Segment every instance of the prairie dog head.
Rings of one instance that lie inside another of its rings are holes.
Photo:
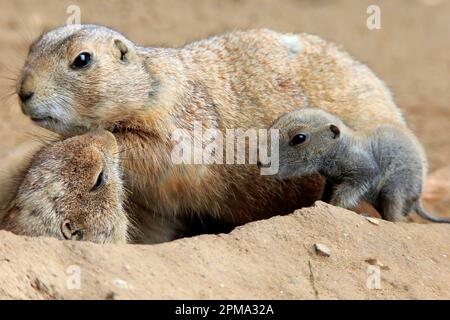
[[[37,124],[50,130],[68,136],[83,133],[89,130],[105,126],[124,117],[123,107],[127,109],[127,115],[143,107],[143,103],[148,100],[152,90],[152,83],[144,64],[144,60],[137,51],[136,45],[119,33],[108,28],[94,25],[67,25],[44,34],[31,45],[28,56],[17,83],[17,91],[23,112]]]
[[[32,236],[46,236],[69,240],[83,240],[101,243],[123,243],[127,242],[129,222],[123,207],[124,194],[119,167],[118,148],[114,136],[106,131],[96,131],[55,143],[41,149],[33,158],[7,214],[3,219],[2,227],[17,234]]]
[[[319,171],[325,158],[341,139],[341,131],[345,129],[345,125],[336,117],[320,109],[314,108],[303,108],[285,114],[279,117],[273,124],[272,129],[278,129],[280,134],[279,151],[279,175],[283,177],[296,176],[310,174]]]

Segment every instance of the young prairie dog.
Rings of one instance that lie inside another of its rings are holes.
[[[423,209],[420,200],[423,182],[427,170],[424,152],[418,141],[409,130],[387,125],[381,125],[363,134],[353,131],[338,118],[320,109],[312,108],[305,108],[285,114],[275,121],[272,128],[280,130],[279,160],[280,164],[279,173],[281,177],[299,176],[316,172],[322,174],[332,188],[330,204],[350,209],[354,208],[363,200],[372,204],[386,220],[400,221],[413,210],[426,219],[436,222],[450,223],[449,219],[433,217]]]
[[[209,216],[238,224],[279,214],[287,214],[300,207],[310,205],[322,195],[323,181],[318,175],[282,181],[262,176],[256,164],[242,165],[181,165],[172,163],[171,153],[176,143],[171,137],[175,129],[183,129],[192,134],[195,120],[205,129],[251,129],[268,128],[276,117],[299,106],[318,105],[342,118],[358,131],[364,131],[372,123],[390,123],[394,126],[404,127],[405,123],[387,88],[366,66],[358,62],[336,46],[315,36],[306,34],[283,34],[270,30],[235,31],[188,44],[180,48],[141,47],[114,30],[97,25],[71,25],[58,28],[43,35],[32,44],[17,86],[23,112],[38,125],[67,136],[102,127],[114,133],[120,146],[125,150],[122,166],[127,187],[131,192],[131,200],[149,213],[168,217],[179,216]]]
[[[83,240],[101,243],[126,243],[129,238],[130,223],[124,208],[125,195],[119,165],[119,150],[114,136],[109,131],[96,131],[62,141],[52,143],[40,149],[33,157],[30,163],[17,179],[18,185],[6,211],[0,217],[0,228],[22,235],[31,236],[44,236],[53,237],[64,240]]]

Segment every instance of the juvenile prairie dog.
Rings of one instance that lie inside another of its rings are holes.
[[[387,88],[366,66],[358,62],[336,46],[316,36],[305,34],[283,34],[269,30],[235,31],[188,44],[181,48],[140,47],[117,32],[105,27],[93,25],[71,25],[58,28],[43,35],[32,44],[17,86],[23,112],[37,124],[66,136],[81,133],[100,126],[114,133],[120,146],[125,150],[122,165],[127,188],[131,191],[132,201],[145,209],[163,216],[210,216],[237,224],[290,212],[300,207],[310,205],[322,195],[323,181],[318,175],[283,181],[261,176],[257,165],[174,165],[170,159],[175,142],[171,138],[175,129],[185,129],[192,134],[195,121],[200,122],[203,128],[230,129],[268,128],[276,117],[295,108],[315,104],[345,120],[358,132],[378,123],[387,123],[404,128],[405,123]]]
[[[423,182],[427,170],[425,155],[419,142],[409,130],[389,125],[381,125],[372,129],[372,132],[356,133],[335,116],[316,108],[306,108],[287,113],[275,121],[272,128],[280,130],[279,158],[280,164],[279,173],[280,177],[294,177],[317,172],[324,176],[332,188],[330,204],[350,209],[355,208],[362,200],[371,203],[385,219],[392,221],[400,221],[413,210],[426,219],[436,222],[450,223],[449,219],[433,217],[423,209],[420,200]]]
[[[33,156],[31,161],[16,179],[19,183],[13,193],[12,198],[3,212],[0,216],[0,229],[8,230],[20,235],[53,237],[64,240],[83,240],[101,243],[125,243],[129,239],[130,223],[124,208],[125,195],[119,165],[118,147],[114,137],[109,131],[97,131],[50,144],[42,148]]]

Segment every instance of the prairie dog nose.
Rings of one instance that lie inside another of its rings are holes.
[[[78,241],[82,240],[84,236],[83,232],[75,227],[69,220],[65,220],[62,224],[61,227],[61,231],[64,238],[64,239],[69,240],[73,240]]]
[[[27,101],[34,95],[34,92],[30,91],[31,92],[21,91],[20,91],[18,95],[19,95],[20,100],[25,103]]]
[[[24,103],[31,99],[34,94],[34,78],[31,73],[25,73],[22,77],[19,83],[18,90],[18,95],[21,101]]]

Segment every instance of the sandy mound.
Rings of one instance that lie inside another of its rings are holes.
[[[153,246],[111,245],[99,245],[88,243],[59,241],[51,239],[19,237],[4,231],[0,231],[0,298],[66,299],[81,298],[109,299],[148,298],[270,299],[323,298],[339,299],[360,298],[414,298],[435,299],[450,298],[450,225],[395,223],[378,220],[369,220],[352,212],[319,202],[313,207],[299,210],[290,215],[252,223],[238,228],[229,234],[205,235]],[[323,252],[316,251],[317,244]],[[377,283],[378,273],[381,277]]]

